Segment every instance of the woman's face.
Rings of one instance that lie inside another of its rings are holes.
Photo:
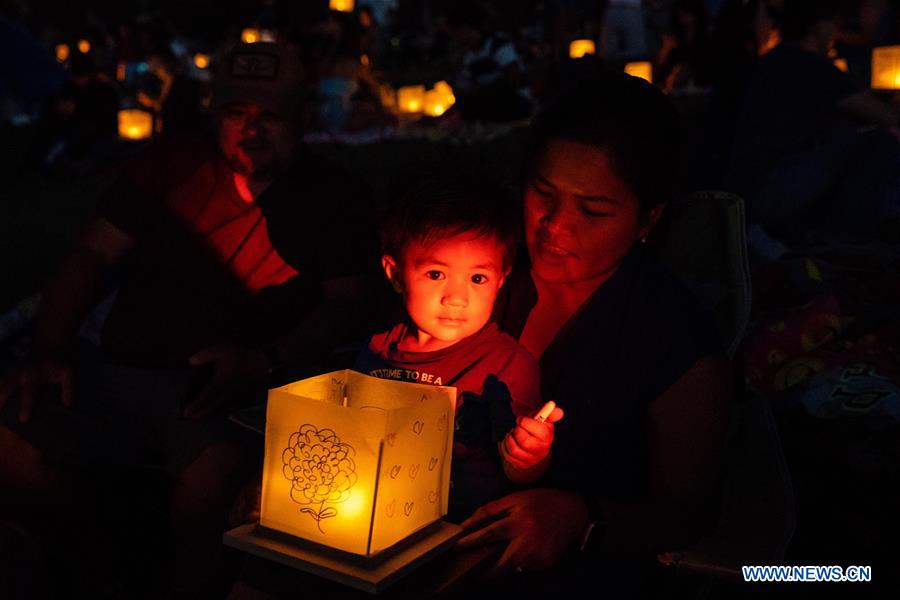
[[[568,140],[551,140],[527,183],[524,200],[526,240],[534,274],[547,282],[558,283],[573,283],[608,277],[612,274],[637,240],[646,235],[661,214],[662,204],[643,215],[636,195],[615,172],[605,152],[590,145]]]

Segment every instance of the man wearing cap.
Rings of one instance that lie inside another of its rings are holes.
[[[368,290],[366,272],[374,233],[366,191],[353,178],[297,150],[302,87],[299,59],[274,43],[238,45],[218,68],[214,84],[215,135],[162,139],[120,170],[117,183],[100,203],[99,211],[45,290],[31,361],[0,380],[0,449],[23,457],[24,463],[0,466],[0,493],[27,502],[37,492],[75,498],[63,484],[74,469],[159,464],[172,478],[171,510],[176,585],[187,591],[213,573],[229,506],[250,465],[241,432],[226,416],[243,402],[260,400],[268,373],[283,363],[306,364],[327,352],[350,331]],[[77,335],[79,327],[100,297],[110,275],[115,275],[115,291],[101,306],[102,326],[93,328],[94,345]],[[58,388],[60,403],[40,392]]]

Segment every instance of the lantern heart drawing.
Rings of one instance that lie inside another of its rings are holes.
[[[448,414],[445,412],[440,418],[437,423],[437,427],[438,431],[444,431],[446,427],[448,419]]]
[[[428,492],[428,501],[433,504],[437,502],[438,495],[436,491],[433,490]]]
[[[432,457],[429,461],[428,465],[428,469],[429,471],[433,471],[438,462],[438,460],[436,457]]]
[[[386,514],[388,518],[392,518],[394,516],[396,507],[396,498],[386,505],[385,510]]]
[[[418,436],[422,433],[424,426],[424,422],[420,421],[416,421],[413,426],[413,430]]]
[[[390,473],[390,477],[395,480],[397,476],[398,476],[401,470],[401,466],[399,465],[394,465],[391,469]]]
[[[386,436],[386,441],[389,447],[394,447],[394,446],[396,439],[396,433],[391,433]]]
[[[406,502],[404,505],[404,512],[407,517],[411,515],[412,509],[413,511],[414,502]]]
[[[420,464],[414,464],[416,465],[411,465],[409,469],[409,477],[414,480],[418,474],[420,468]]]

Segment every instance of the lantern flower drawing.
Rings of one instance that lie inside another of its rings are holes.
[[[325,519],[338,516],[337,508],[325,505],[344,502],[351,496],[350,490],[357,481],[356,466],[354,461],[355,451],[353,447],[345,443],[330,429],[320,429],[310,424],[304,424],[289,437],[288,447],[282,452],[283,474],[292,484],[290,494],[292,501],[304,506],[299,512],[310,515],[316,522],[319,531],[323,533],[321,522]]]

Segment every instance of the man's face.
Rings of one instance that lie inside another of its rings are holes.
[[[218,131],[219,145],[226,159],[235,171],[251,178],[264,179],[271,177],[274,172],[287,165],[291,158],[294,147],[294,140],[289,122],[256,104],[248,103],[230,103],[222,108],[219,116]]]
[[[489,321],[496,296],[505,278],[504,261],[504,247],[492,236],[475,236],[471,234],[461,234],[427,244],[415,241],[406,246],[398,263],[386,255],[383,260],[387,276],[402,289],[407,313],[418,328],[420,351],[431,351],[447,347],[479,331]]]

